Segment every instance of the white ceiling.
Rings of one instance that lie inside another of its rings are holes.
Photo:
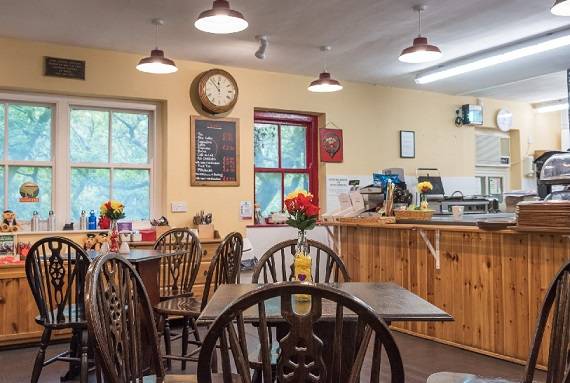
[[[149,20],[159,16],[167,21],[161,31],[160,46],[171,57],[274,71],[315,75],[321,70],[322,60],[318,47],[325,44],[334,46],[329,56],[329,69],[337,79],[437,91],[452,94],[467,94],[533,101],[557,98],[566,89],[564,76],[553,73],[565,70],[570,62],[570,47],[459,77],[421,86],[414,84],[415,73],[429,66],[402,64],[397,59],[400,51],[410,44],[416,33],[417,17],[411,9],[417,0],[231,0],[232,7],[244,13],[251,26],[246,31],[227,36],[211,35],[196,30],[192,25],[199,12],[212,6],[209,0],[0,0],[0,36],[14,37],[148,54],[154,43],[154,29]],[[425,0],[428,7],[423,20],[424,33],[444,51],[444,57],[438,64],[479,51],[569,25],[570,19],[551,15],[549,9],[554,0]],[[265,61],[256,59],[253,54],[258,47],[254,35],[270,34],[270,44]]]

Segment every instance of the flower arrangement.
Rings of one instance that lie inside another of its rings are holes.
[[[319,207],[315,204],[313,195],[305,190],[298,189],[287,195],[284,202],[289,218],[286,223],[290,226],[294,227],[301,231],[312,230],[315,226],[319,212]]]
[[[433,185],[428,181],[422,181],[424,182],[419,182],[416,187],[417,190],[420,194],[420,200],[419,209],[422,210],[427,210],[429,209],[429,205],[427,201],[426,195],[429,191],[433,190]]]
[[[111,221],[115,221],[121,219],[125,217],[124,209],[125,207],[120,201],[114,200],[109,200],[100,205],[100,213],[101,217],[105,217],[111,220]]]

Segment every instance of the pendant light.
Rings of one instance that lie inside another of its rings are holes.
[[[308,88],[309,91],[322,93],[339,91],[343,89],[343,87],[340,82],[332,78],[326,67],[326,57],[327,53],[331,50],[331,46],[323,46],[319,49],[323,52],[324,57],[324,61],[323,72],[320,73],[318,79],[311,82]]]
[[[150,56],[141,59],[136,67],[136,69],[142,72],[156,74],[166,74],[175,72],[179,69],[175,65],[174,61],[164,56],[164,52],[158,48],[158,39],[159,27],[164,24],[164,20],[160,19],[153,19],[152,22],[156,27],[155,42],[155,49],[151,50]]]
[[[194,24],[197,29],[205,32],[217,34],[228,34],[243,31],[248,27],[248,23],[245,19],[242,13],[231,9],[228,0],[214,0],[212,9],[207,10],[201,13]]]
[[[570,0],[556,0],[554,4],[551,9],[551,13],[558,16],[570,16]]]
[[[404,49],[399,57],[399,61],[407,63],[424,63],[433,61],[438,59],[442,56],[442,52],[437,46],[428,44],[428,38],[421,36],[421,13],[427,9],[425,5],[414,6],[413,9],[418,12],[418,27],[419,31],[418,36],[413,41],[413,45],[405,49]]]

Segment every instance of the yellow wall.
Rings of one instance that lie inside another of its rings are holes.
[[[202,209],[213,212],[216,227],[223,233],[233,230],[243,230],[245,223],[239,221],[239,201],[253,199],[253,176],[252,129],[254,108],[267,108],[326,113],[327,119],[345,131],[344,163],[323,165],[323,174],[367,174],[385,167],[404,167],[407,174],[415,174],[416,166],[438,167],[444,176],[469,176],[474,174],[474,129],[469,127],[456,128],[453,123],[456,108],[463,103],[476,103],[475,98],[455,96],[346,82],[344,91],[333,94],[314,94],[307,91],[308,77],[236,68],[225,68],[235,76],[240,89],[240,98],[235,108],[228,116],[240,118],[241,164],[241,186],[236,188],[218,187],[190,187],[189,116],[196,113],[189,96],[190,83],[202,72],[215,66],[210,64],[176,60],[179,70],[176,74],[159,76],[140,73],[134,68],[141,56],[125,53],[8,39],[0,39],[3,58],[0,62],[0,88],[8,89],[115,98],[154,100],[163,103],[163,131],[165,142],[165,207],[172,201],[187,201],[190,211],[186,214],[174,214],[164,211],[174,225],[187,225],[195,212]],[[515,128],[521,130],[521,146],[527,142],[526,135],[535,128],[535,116],[529,104],[484,100],[486,125],[495,126],[494,120],[498,107],[508,107],[514,112]],[[43,77],[42,72],[43,57],[45,55],[87,60],[87,79],[83,81]],[[416,130],[416,158],[404,160],[399,158],[399,130]],[[541,126],[548,125],[556,122],[541,118]]]

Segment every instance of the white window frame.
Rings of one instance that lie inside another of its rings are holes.
[[[45,105],[53,105],[51,157],[52,177],[52,208],[56,215],[56,221],[57,227],[63,227],[64,223],[72,222],[70,198],[71,188],[71,167],[119,168],[138,169],[150,169],[150,216],[154,217],[162,215],[162,181],[160,173],[160,162],[161,154],[158,150],[161,146],[158,122],[160,118],[160,111],[157,104],[145,102],[135,102],[66,96],[20,93],[0,92],[0,103],[19,103]],[[99,109],[118,111],[143,112],[149,113],[149,125],[148,164],[91,164],[83,163],[73,164],[70,159],[70,113],[72,108]],[[6,161],[6,165],[49,166],[47,161]],[[21,221],[27,221],[30,217],[21,217]],[[75,222],[75,229],[78,229],[79,222]]]

